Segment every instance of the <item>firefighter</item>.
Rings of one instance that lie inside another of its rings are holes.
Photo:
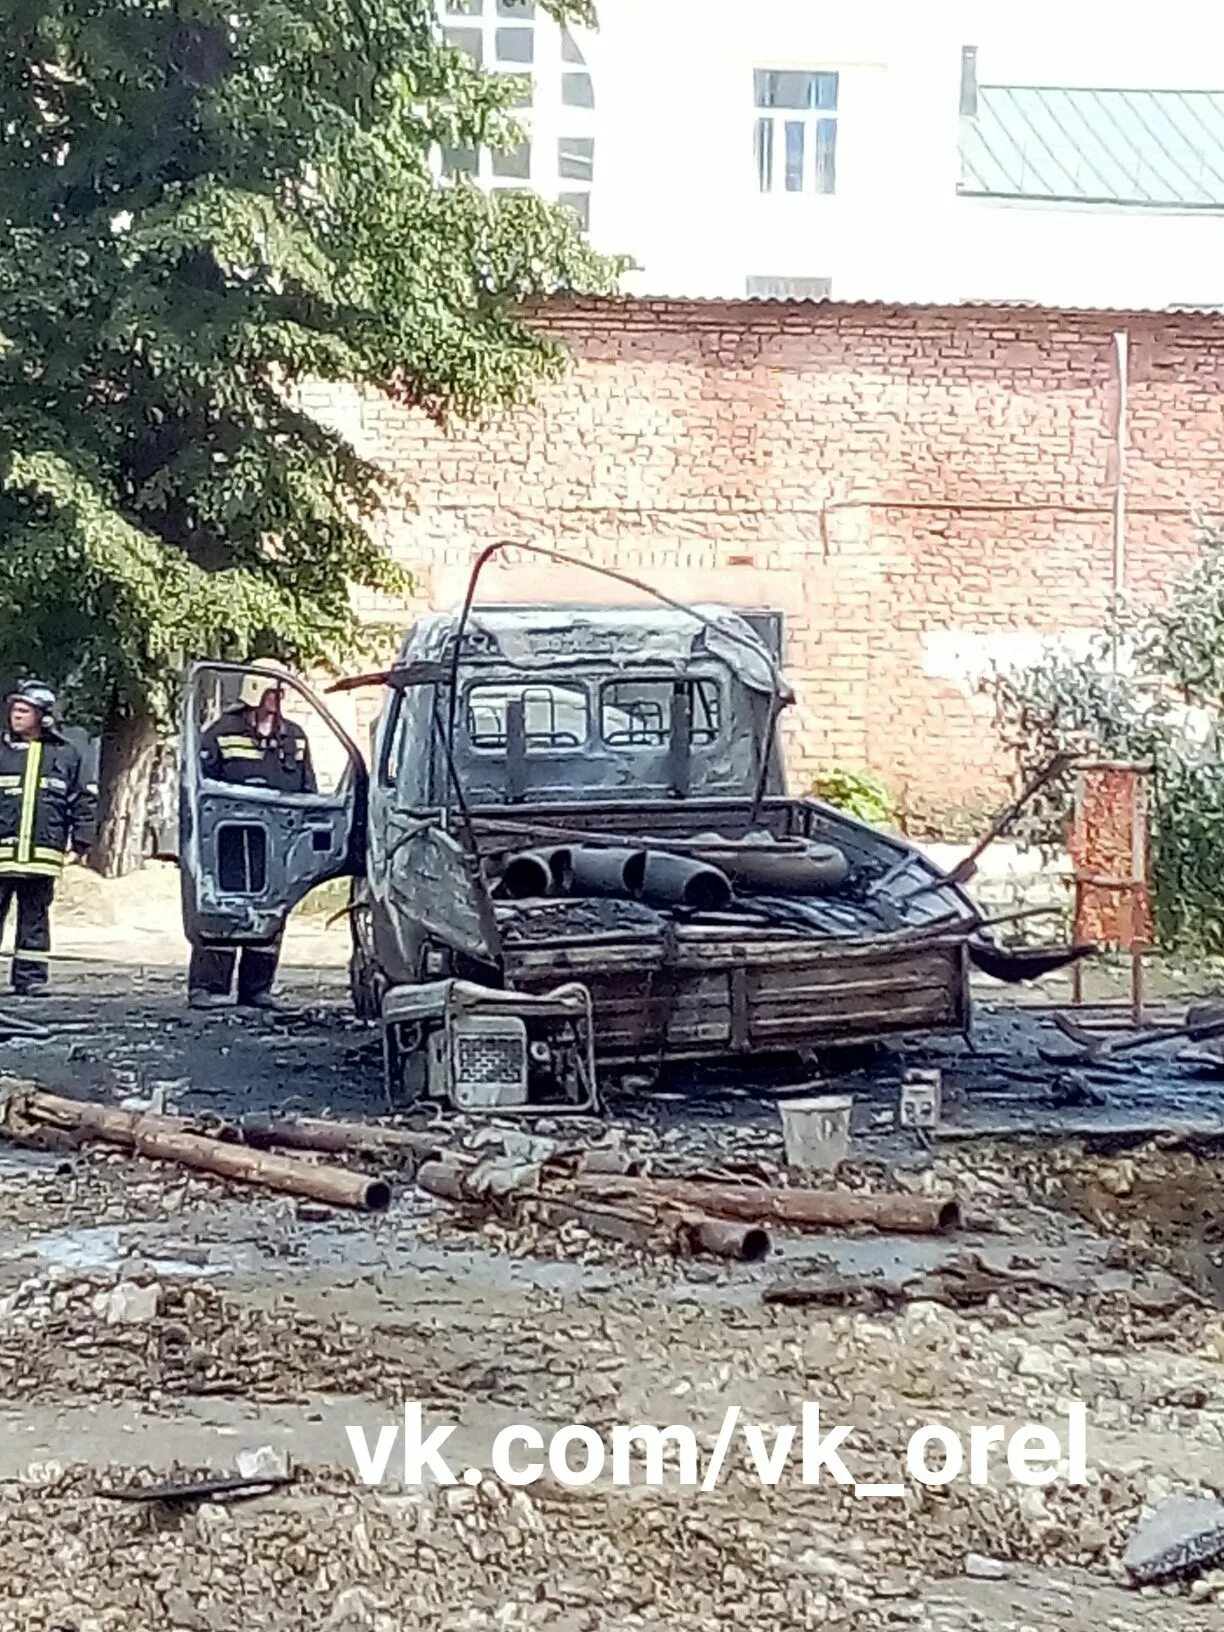
[[[26,681],[7,698],[7,715],[0,736],[0,937],[11,905],[16,904],[16,940],[11,972],[12,991],[19,996],[43,996],[49,987],[50,911],[56,883],[67,857],[84,861],[95,836],[96,799],[84,782],[80,753],[54,727],[56,700],[51,688],[36,681]]]
[[[283,686],[263,675],[247,675],[239,701],[203,733],[200,746],[201,772],[206,779],[288,793],[315,793],[317,788],[308,740],[303,729],[283,716]],[[191,1007],[201,1009],[221,1007],[229,1002],[237,962],[237,1001],[242,1006],[263,1009],[279,1008],[273,989],[281,948],[280,938],[262,946],[244,945],[239,952],[230,946],[192,947],[188,976],[188,1000]]]

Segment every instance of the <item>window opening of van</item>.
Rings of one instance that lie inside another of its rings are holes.
[[[466,726],[470,745],[481,751],[505,751],[508,744],[508,712],[512,703],[518,702],[522,705],[527,753],[583,748],[589,738],[589,704],[586,690],[582,686],[560,683],[529,682],[514,684],[480,683],[469,688],[466,699]]]
[[[671,740],[673,707],[676,682],[660,679],[647,681],[611,681],[602,686],[600,697],[600,734],[605,745],[616,748],[635,747],[666,748]],[[699,678],[687,682],[690,704],[690,745],[707,747],[718,739],[722,728],[722,702],[720,686],[713,679]]]

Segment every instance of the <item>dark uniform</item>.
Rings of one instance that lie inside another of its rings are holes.
[[[301,727],[279,715],[272,735],[262,736],[257,729],[258,709],[239,705],[223,714],[202,736],[200,750],[201,771],[206,779],[291,793],[313,793],[318,790],[307,737]],[[269,1001],[281,950],[279,939],[266,946],[243,946],[238,964],[238,1003],[257,1006]],[[227,997],[233,984],[236,953],[232,947],[192,948],[188,977],[189,997],[200,993]]]
[[[48,986],[50,945],[50,910],[56,884],[69,851],[84,857],[95,837],[96,799],[83,782],[80,754],[45,719],[37,738],[16,737],[7,728],[0,737],[0,937],[11,905],[17,904],[16,949],[11,972],[13,991],[21,995],[38,994]]]

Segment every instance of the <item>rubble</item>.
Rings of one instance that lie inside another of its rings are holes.
[[[982,1553],[970,1552],[964,1560],[964,1573],[971,1578],[985,1580],[1002,1580],[1008,1578],[1013,1572],[1013,1567],[1008,1561],[996,1558]]]
[[[1211,1497],[1181,1495],[1170,1497],[1145,1518],[1131,1540],[1123,1557],[1123,1566],[1137,1586],[1160,1582],[1192,1571],[1206,1568],[1224,1558],[1224,1501]]]
[[[160,1298],[160,1288],[156,1283],[142,1284],[131,1282],[121,1282],[113,1288],[94,1299],[94,1306],[102,1315],[108,1325],[144,1325],[156,1319]]]
[[[401,1184],[384,1214],[299,1208],[298,1201],[90,1144],[67,1171],[0,1185],[0,1390],[9,1403],[0,1484],[0,1632],[239,1632],[332,1626],[333,1632],[503,1632],[624,1625],[628,1632],[735,1632],[767,1624],[781,1632],[1059,1628],[1061,1632],[1207,1632],[1224,1605],[1224,1568],[1202,1565],[1159,1584],[1134,1584],[1121,1564],[1142,1513],[1192,1483],[1209,1490],[1224,1454],[1221,1319],[1207,1264],[1179,1279],[1220,1183],[1219,1157],[1188,1149],[1001,1140],[886,1151],[864,1139],[838,1173],[838,1194],[958,1202],[963,1223],[953,1235],[891,1235],[850,1226],[806,1237],[772,1225],[775,1252],[765,1268],[680,1256],[531,1217],[533,1205],[581,1178],[673,1180],[686,1173],[721,1188],[784,1187],[775,1109],[734,1097],[699,1117],[674,1100],[617,1108],[613,1124],[558,1117],[525,1128],[459,1116],[418,1131],[424,1145],[504,1173],[543,1164],[553,1172],[512,1219],[463,1209]],[[504,1423],[691,1423],[707,1456],[730,1401],[754,1424],[790,1423],[805,1399],[853,1427],[857,1476],[892,1478],[913,1428],[924,1421],[1060,1423],[1069,1400],[1083,1400],[1090,1420],[1088,1485],[1024,1491],[996,1469],[990,1481],[871,1502],[830,1486],[804,1487],[795,1465],[764,1487],[739,1447],[713,1490],[540,1484],[513,1492],[490,1480],[484,1456]],[[433,1419],[461,1423],[462,1455],[487,1469],[481,1487],[443,1490],[360,1485],[347,1452],[344,1423],[393,1421],[410,1397]],[[240,1061],[207,1108],[298,1120],[310,1069],[333,1076],[319,1037],[294,1043],[289,1080],[236,1092],[256,1042],[210,1018],[200,1031],[211,1052],[197,1074],[211,1090],[217,1038],[232,1038]],[[251,1500],[183,1498],[171,1523],[149,1490],[209,1479],[261,1479]],[[827,1280],[863,1290],[863,1298],[792,1309],[762,1293]],[[151,1319],[108,1323],[107,1311],[134,1296],[122,1287],[157,1291]],[[381,1145],[351,1159],[368,1172],[413,1170]],[[329,1127],[362,1109],[337,1087]],[[288,1470],[294,1482],[269,1492],[267,1478]],[[204,1099],[175,1095],[185,1115]],[[136,1488],[140,1502],[101,1499]]]
[[[287,1452],[265,1444],[255,1449],[239,1452],[235,1462],[239,1475],[248,1480],[269,1479],[279,1482],[288,1481],[291,1469],[290,1459]]]

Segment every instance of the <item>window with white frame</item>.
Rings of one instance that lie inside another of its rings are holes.
[[[520,192],[529,189],[572,210],[583,230],[589,229],[595,158],[593,85],[581,46],[571,29],[557,23],[532,0],[438,0],[443,33],[449,43],[467,52],[485,71],[517,76],[522,91],[514,105],[528,139],[510,153],[468,148],[445,148],[438,157],[441,176],[449,179],[468,178],[495,192]]]
[[[759,188],[762,193],[829,194],[835,193],[839,76],[837,72],[784,69],[754,69],[755,110],[754,153]]]

